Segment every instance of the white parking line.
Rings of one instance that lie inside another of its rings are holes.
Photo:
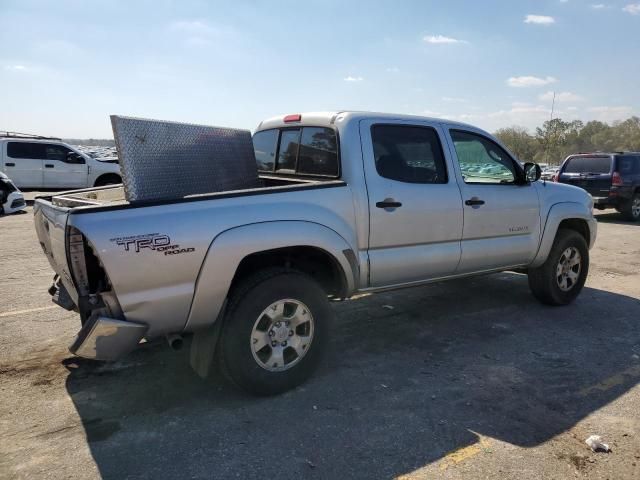
[[[17,310],[6,312],[0,313],[0,318],[29,313],[48,310],[51,309],[57,308],[56,304],[51,306],[34,308],[30,309],[21,310]]]

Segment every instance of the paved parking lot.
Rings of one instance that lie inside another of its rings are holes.
[[[598,214],[600,225],[587,286],[575,304],[561,309],[542,306],[529,294],[525,275],[505,273],[359,298],[334,304],[338,319],[326,362],[315,376],[302,387],[276,398],[247,398],[218,379],[203,382],[188,368],[188,349],[174,353],[162,342],[145,345],[124,361],[105,365],[72,357],[66,349],[79,327],[77,316],[52,305],[46,292],[53,276],[36,240],[30,213],[0,218],[0,478],[367,478],[505,478],[514,479],[565,478],[640,479],[640,226],[621,221],[615,213]],[[592,453],[583,442],[591,434],[599,434],[613,449],[612,453]]]

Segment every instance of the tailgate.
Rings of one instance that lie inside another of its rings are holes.
[[[42,198],[37,198],[34,203],[34,219],[35,227],[39,242],[54,271],[59,277],[63,285],[76,304],[78,299],[76,290],[73,283],[70,272],[67,258],[66,239],[66,226],[69,213],[71,209],[67,207],[57,206],[53,205],[48,199]]]
[[[600,174],[574,174],[562,173],[560,177],[560,182],[580,187],[585,190],[594,197],[608,197],[611,186],[612,178],[610,173]]]

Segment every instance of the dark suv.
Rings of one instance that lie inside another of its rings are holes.
[[[634,152],[599,153],[582,153],[568,156],[555,176],[553,181],[574,185],[582,188],[592,195],[595,209],[614,208],[623,214],[630,221],[640,221],[640,153]]]

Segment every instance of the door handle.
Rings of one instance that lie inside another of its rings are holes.
[[[15,163],[5,163],[5,166],[8,167],[14,167],[15,165]]]
[[[478,206],[483,205],[485,204],[484,200],[479,199],[476,197],[474,197],[465,201],[465,205],[472,206]]]
[[[376,207],[384,209],[391,208],[398,208],[402,206],[402,203],[390,198],[388,198],[383,201],[378,202],[376,203]]]
[[[54,168],[54,165],[52,164],[45,164],[45,167],[48,168]]]

